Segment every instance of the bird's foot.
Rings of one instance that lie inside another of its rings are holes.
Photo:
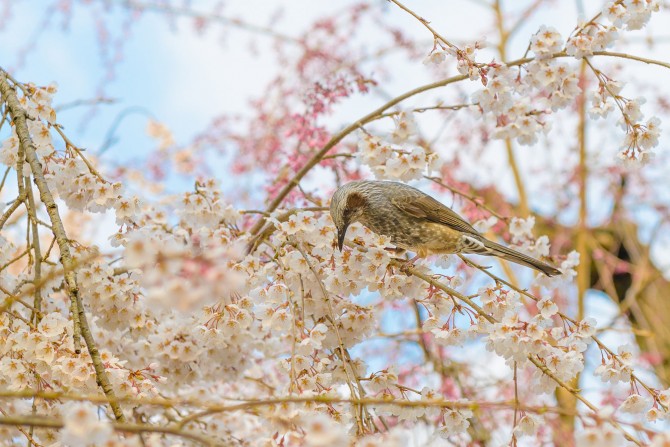
[[[414,266],[414,262],[421,256],[417,255],[403,263],[400,267],[400,271],[404,273],[408,276],[411,276],[411,273],[409,269],[413,267]]]
[[[392,275],[395,275],[396,268],[395,265],[396,265],[400,266],[397,268],[402,268],[402,266],[406,261],[406,259],[394,257],[390,259],[396,263],[394,264],[388,264],[386,270],[386,271]],[[385,273],[384,277],[387,274]]]

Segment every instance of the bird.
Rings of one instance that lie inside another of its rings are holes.
[[[391,181],[352,181],[341,186],[333,194],[329,210],[337,231],[337,247],[342,251],[347,230],[350,224],[359,222],[377,234],[390,237],[392,243],[399,249],[413,252],[417,255],[408,261],[409,266],[417,259],[433,254],[475,254],[498,257],[539,271],[548,276],[561,275],[561,271],[541,261],[487,239],[468,222],[451,209],[426,193],[403,183]]]

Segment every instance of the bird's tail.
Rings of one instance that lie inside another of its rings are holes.
[[[481,241],[488,250],[486,253],[479,253],[481,254],[500,257],[509,261],[535,269],[542,272],[548,276],[556,276],[561,274],[562,272],[555,268],[545,263],[519,252],[489,240],[483,239]]]

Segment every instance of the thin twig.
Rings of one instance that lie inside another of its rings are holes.
[[[102,183],[109,183],[97,170],[87,158],[83,154],[83,150],[77,147],[65,134],[62,129],[62,126],[58,124],[51,126],[57,131],[64,141],[66,145],[66,148],[72,149],[82,160],[86,165],[90,173],[99,179]]]
[[[0,217],[0,229],[2,229],[7,221],[11,216],[19,207],[23,203],[25,199],[25,191],[24,194],[17,197],[7,209]]]
[[[6,180],[10,171],[11,171],[11,167],[9,166],[6,168],[1,181],[0,182],[0,193],[4,187]]]
[[[41,283],[42,254],[40,244],[35,205],[32,187],[29,177],[25,177],[25,186],[27,193],[27,210],[32,232],[32,244],[34,255],[34,272],[33,281],[35,285]],[[35,286],[34,293],[34,298],[33,309],[30,320],[37,325],[40,321],[42,317],[41,308],[42,299],[41,288]]]
[[[401,3],[397,0],[389,0],[403,10],[412,16],[417,20],[433,34],[434,38],[440,40],[450,48],[457,49],[457,46],[453,44],[448,40],[439,34],[435,29],[430,26],[428,21],[417,14]]]
[[[90,99],[82,99],[59,105],[54,107],[54,111],[59,112],[69,109],[74,108],[81,106],[91,105],[92,106],[100,104],[113,104],[119,100],[114,98],[98,97]]]
[[[354,369],[348,364],[349,356],[348,352],[345,348],[336,322],[330,295],[323,284],[315,268],[300,244],[296,241],[289,242],[299,251],[318,283],[329,310],[330,318],[333,329],[336,334],[338,341],[339,352],[345,374],[348,380],[347,381],[352,397],[357,398],[363,397],[364,390],[362,387]],[[358,425],[359,435],[365,432],[362,416],[365,406],[353,405],[354,416]],[[356,379],[358,386],[358,393],[353,384],[350,375],[349,368]]]
[[[449,295],[462,301],[472,308],[483,318],[492,323],[499,322],[486,312],[468,297],[436,280],[431,276],[418,270],[412,266],[407,266],[402,260],[391,259],[389,264],[397,267],[402,268],[408,273],[421,279]],[[597,407],[579,393],[580,392],[559,378],[547,368],[537,356],[530,354],[526,358],[562,388],[566,390],[593,412],[598,413]],[[618,421],[612,419],[607,420],[611,425],[620,430],[626,439],[640,446],[641,442],[625,431]],[[481,269],[486,272],[486,269]]]
[[[460,254],[461,259],[467,264],[481,271],[496,282],[507,286],[519,293],[537,302],[541,300],[524,289],[522,289],[490,272],[489,272],[487,268],[475,263],[461,255]],[[599,339],[596,335],[589,337],[597,344],[598,348],[605,352],[610,356],[617,359],[619,356]],[[636,374],[631,373],[631,380],[641,385],[650,395],[655,396],[654,389],[641,380]],[[580,323],[559,310],[556,314],[561,319],[574,325],[578,325]],[[662,403],[657,401],[658,405],[666,411],[670,408]]]
[[[312,156],[308,161],[280,191],[267,207],[266,213],[272,213],[313,167],[317,165],[328,152],[348,135],[368,123],[375,120],[388,109],[415,95],[468,79],[467,75],[459,75],[418,87],[398,96],[346,127],[331,138],[324,147]],[[670,68],[670,63],[663,62],[622,53],[618,53],[603,51],[594,51],[593,55],[628,59]],[[533,57],[524,57],[504,64],[509,67],[523,65],[536,59]],[[264,227],[266,219],[262,217],[249,231],[255,237]],[[571,57],[564,51],[551,54],[550,58],[560,58]]]

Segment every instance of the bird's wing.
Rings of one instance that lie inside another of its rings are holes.
[[[452,210],[432,197],[421,193],[421,195],[406,195],[390,198],[392,204],[402,211],[414,217],[442,224],[459,231],[470,234],[479,235],[479,233],[467,222]]]

